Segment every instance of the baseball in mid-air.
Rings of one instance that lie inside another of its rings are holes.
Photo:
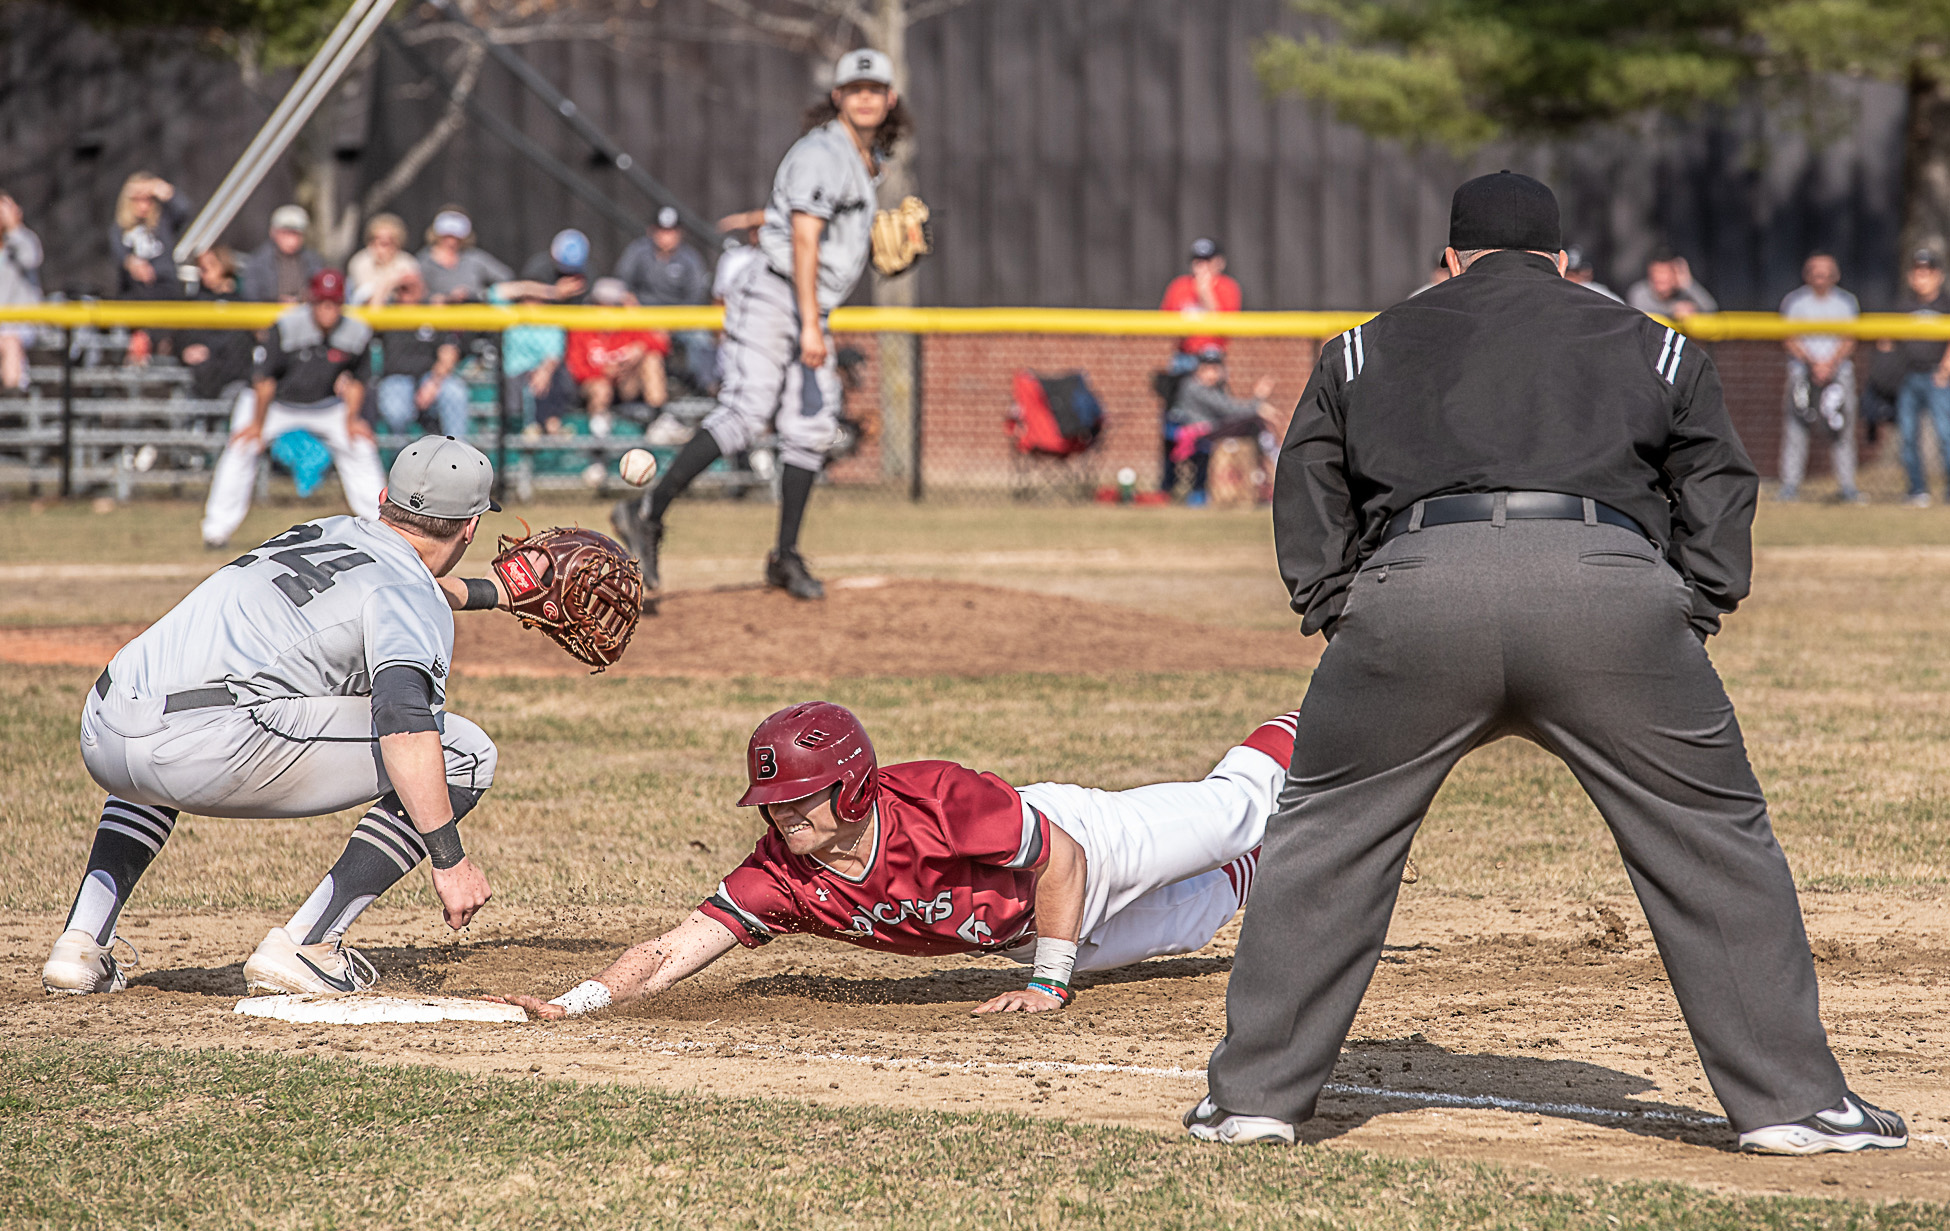
[[[623,454],[619,460],[619,468],[622,478],[631,485],[640,487],[651,481],[657,473],[657,461],[650,451],[640,448],[633,448]]]

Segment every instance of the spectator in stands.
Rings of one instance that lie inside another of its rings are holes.
[[[126,179],[117,197],[114,222],[110,230],[110,245],[118,265],[118,293],[124,298],[173,298],[181,293],[174,267],[173,249],[189,216],[187,204],[170,183],[149,172],[139,171]]]
[[[447,206],[437,213],[426,234],[427,246],[417,255],[430,303],[478,302],[489,299],[495,285],[513,280],[514,273],[505,263],[476,247],[471,219],[457,207]]]
[[[322,258],[306,245],[306,235],[310,222],[309,214],[302,206],[285,203],[272,212],[267,240],[246,258],[241,275],[242,298],[259,302],[299,303],[305,300],[312,278],[327,266]]]
[[[41,301],[40,270],[44,255],[41,243],[35,232],[25,226],[23,210],[10,195],[0,191],[0,306],[30,305]],[[26,391],[29,383],[26,348],[35,341],[37,329],[31,322],[0,323],[0,395]]]
[[[1789,357],[1782,454],[1780,499],[1795,500],[1805,473],[1811,432],[1819,431],[1829,437],[1832,463],[1843,503],[1864,503],[1855,483],[1857,395],[1852,358],[1856,343],[1853,338],[1830,334],[1793,336],[1782,343]],[[1812,321],[1854,320],[1860,313],[1856,297],[1839,287],[1839,265],[1832,255],[1816,251],[1804,261],[1803,286],[1789,293],[1781,303],[1781,314],[1788,319]]]
[[[352,256],[347,266],[348,302],[354,304],[387,302],[396,281],[409,272],[425,280],[417,260],[406,251],[407,231],[403,220],[391,213],[381,213],[371,218],[365,229],[367,245]]]
[[[1448,280],[1451,276],[1445,256],[1447,249],[1445,248],[1436,252],[1433,266],[1427,280],[1410,292],[1409,297],[1413,297]]]
[[[665,360],[672,342],[664,332],[651,330],[575,330],[568,334],[565,365],[580,391],[590,418],[590,431],[597,436],[609,434],[611,406],[641,402],[646,410],[637,417],[646,425],[657,417],[666,399]],[[634,305],[635,298],[619,278],[602,278],[595,281],[590,295],[592,303],[613,307]]]
[[[1718,312],[1717,302],[1707,290],[1693,279],[1688,262],[1668,249],[1658,249],[1647,263],[1645,278],[1633,285],[1627,292],[1626,303],[1648,314],[1679,320],[1697,313]]]
[[[701,305],[710,301],[711,279],[704,261],[695,248],[685,242],[678,209],[667,206],[659,210],[655,225],[647,236],[633,241],[624,251],[615,268],[615,277],[623,281],[638,304],[653,306]],[[707,392],[714,383],[716,360],[712,334],[707,330],[682,330],[671,334],[671,340],[682,351],[684,374],[689,383],[700,392]]]
[[[565,368],[566,330],[556,325],[523,324],[506,329],[503,334],[502,370],[508,393],[522,404],[523,435],[560,434],[563,418],[575,406],[576,388]],[[496,285],[490,297],[492,302],[550,303],[555,292],[553,286],[529,280],[517,280]]]
[[[1190,272],[1175,278],[1167,287],[1160,305],[1161,310],[1178,312],[1188,317],[1198,317],[1221,312],[1239,312],[1242,307],[1242,295],[1238,282],[1225,274],[1226,260],[1219,242],[1202,237],[1193,242],[1190,252]],[[1215,347],[1224,352],[1228,340],[1218,336],[1188,336],[1180,340],[1171,368],[1173,374],[1188,372],[1197,366],[1197,357],[1201,352]]]
[[[579,229],[569,228],[557,232],[551,239],[548,251],[532,255],[524,264],[521,275],[523,281],[550,288],[541,297],[548,301],[563,304],[579,304],[587,301],[589,285],[588,269],[591,252],[590,240]]]
[[[466,385],[455,373],[461,358],[461,339],[457,334],[423,325],[413,328],[383,331],[377,336],[382,348],[382,367],[375,394],[379,417],[392,432],[419,435],[420,416],[431,408],[436,412],[439,433],[465,439],[469,433],[469,397]],[[374,301],[378,304],[416,305],[426,302],[425,282],[416,264],[394,274],[387,298]]]
[[[1892,348],[1900,358],[1903,369],[1896,400],[1896,421],[1901,443],[1900,452],[1908,483],[1907,503],[1914,507],[1928,507],[1932,498],[1919,446],[1922,415],[1927,407],[1946,474],[1950,476],[1950,347],[1941,341],[1915,340],[1895,344]],[[1945,294],[1944,259],[1932,249],[1921,249],[1910,258],[1907,282],[1915,304],[1911,312],[1927,316],[1950,315],[1950,297]]]
[[[1219,440],[1236,437],[1258,440],[1267,430],[1267,419],[1276,413],[1267,401],[1275,387],[1271,377],[1263,377],[1255,384],[1251,399],[1233,398],[1228,389],[1225,350],[1209,346],[1194,357],[1196,366],[1190,378],[1181,383],[1166,420],[1173,430],[1173,461],[1193,463],[1193,480],[1185,503],[1196,506],[1205,504],[1206,480],[1212,446]]]
[[[1623,302],[1620,296],[1605,284],[1596,281],[1594,267],[1587,253],[1581,247],[1573,246],[1566,250],[1567,262],[1565,277],[1615,301]]]
[[[191,370],[190,396],[204,400],[232,400],[247,392],[256,341],[252,331],[240,329],[189,329],[175,331],[171,342],[179,361]],[[196,261],[199,279],[193,298],[200,302],[229,302],[239,299],[236,255],[227,245],[217,245],[198,254]],[[254,407],[240,407],[245,423],[252,417]],[[233,431],[243,427],[233,411]]]

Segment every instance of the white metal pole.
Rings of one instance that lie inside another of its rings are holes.
[[[356,0],[293,85],[175,247],[174,256],[179,265],[187,262],[222,232],[386,18],[397,0]]]

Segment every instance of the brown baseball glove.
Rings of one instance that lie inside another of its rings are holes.
[[[593,530],[555,527],[522,537],[502,536],[492,566],[508,591],[510,608],[525,627],[538,628],[574,656],[600,672],[621,658],[642,613],[642,579],[639,565],[613,539]]]
[[[928,226],[930,214],[928,206],[918,198],[910,195],[903,198],[896,208],[876,211],[871,228],[872,263],[882,275],[890,277],[902,273],[931,251],[931,232]]]

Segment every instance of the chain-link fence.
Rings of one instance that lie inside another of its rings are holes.
[[[1248,313],[1229,320],[1224,364],[1201,367],[1180,341],[1186,323],[1157,313],[868,309],[835,314],[845,406],[823,479],[832,489],[891,499],[943,501],[1172,501],[1251,506],[1270,494],[1271,451],[1312,368],[1321,339],[1362,319],[1359,314]],[[495,459],[506,501],[614,496],[626,490],[616,460],[629,448],[646,447],[666,465],[714,406],[710,309],[386,309],[374,317],[381,330],[423,326],[465,330],[456,378],[465,389],[469,439]],[[40,323],[0,323],[28,343],[27,387],[0,397],[0,491],[130,499],[143,494],[200,496],[217,457],[237,426],[241,375],[217,383],[165,323],[189,317],[208,333],[211,313],[194,305],[46,305]],[[540,398],[534,371],[506,373],[509,332],[531,319],[547,327],[680,329],[666,362],[667,394],[659,407],[626,398],[598,413],[574,393]],[[1687,326],[1715,355],[1736,427],[1764,475],[1777,476],[1790,415],[1783,322],[1772,316],[1729,314]],[[1908,497],[1892,385],[1879,377],[1868,340],[1856,369],[1863,411],[1852,426],[1863,493],[1876,502]],[[700,490],[738,498],[769,498],[778,466],[769,441],[721,461],[699,480]],[[1840,497],[1829,463],[1836,435],[1818,420],[1810,426],[1808,499]],[[440,422],[431,405],[402,430],[379,419],[371,396],[365,408],[385,456]],[[1878,328],[1913,337],[1950,330],[1916,317],[1874,317],[1853,327],[1867,338]],[[280,308],[239,304],[220,316],[226,327],[259,330]],[[1928,472],[1942,474],[1930,430],[1911,431]],[[270,451],[259,484],[301,482]]]

